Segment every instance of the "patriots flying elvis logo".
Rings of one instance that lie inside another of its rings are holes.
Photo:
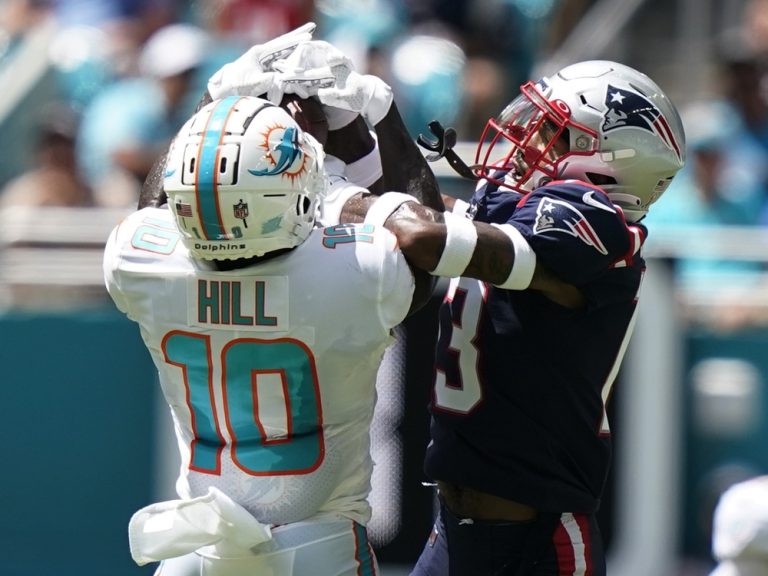
[[[659,109],[649,100],[640,94],[630,90],[615,87],[609,84],[607,90],[605,100],[606,110],[602,127],[603,132],[607,133],[611,131],[630,127],[643,129],[654,133],[681,159],[681,150],[666,120]]]
[[[542,198],[537,208],[537,216],[533,231],[537,234],[549,231],[562,232],[578,238],[586,244],[593,247],[603,255],[607,255],[608,251],[598,234],[580,211],[570,204],[566,202],[549,198]]]

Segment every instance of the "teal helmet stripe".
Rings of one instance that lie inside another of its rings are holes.
[[[195,186],[203,238],[210,240],[222,240],[226,237],[222,222],[219,202],[217,174],[218,170],[219,147],[225,134],[225,125],[241,96],[231,96],[221,100],[213,110],[203,133],[203,137],[198,154],[195,179]]]

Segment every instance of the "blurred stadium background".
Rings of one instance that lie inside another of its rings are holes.
[[[513,0],[408,2],[391,0],[292,2],[131,2],[0,0],[0,127],[4,141],[0,158],[0,188],[36,166],[41,126],[51,105],[67,101],[78,114],[115,75],[104,52],[103,10],[120,4],[131,16],[211,24],[244,9],[269,11],[275,24],[266,31],[231,30],[229,46],[199,70],[201,80],[244,46],[284,31],[289,19],[277,19],[268,7],[279,4],[295,17],[308,15],[320,24],[318,36],[341,44],[393,84],[415,138],[435,118],[459,129],[459,153],[470,161],[488,108],[502,105],[520,80],[553,71],[571,61],[595,58],[617,59],[649,73],[679,106],[722,96],[723,47],[734,31],[768,19],[768,4],[746,0]],[[0,191],[0,417],[5,457],[0,489],[5,498],[0,515],[0,574],[7,576],[136,576],[154,571],[131,563],[125,530],[131,513],[153,500],[172,497],[178,458],[152,366],[135,326],[114,310],[101,281],[101,249],[110,230],[133,205],[94,201],[89,205],[61,206],[54,202],[4,202]],[[764,271],[768,246],[767,228],[707,222],[685,227],[662,221],[651,233],[646,253],[649,263],[638,325],[609,408],[616,442],[616,458],[601,516],[612,576],[704,576],[713,567],[709,546],[711,514],[718,495],[734,481],[768,472],[768,291]],[[420,470],[427,437],[426,407],[437,293],[431,305],[402,327],[403,338],[389,353],[379,379],[380,400],[373,434],[375,459],[373,536],[385,576],[404,575],[417,556],[431,525],[433,497]],[[443,31],[470,17],[481,33],[493,14],[507,15],[485,37],[509,32],[503,55],[486,63],[472,43],[473,29],[460,38]],[[693,259],[749,264],[755,272],[747,277],[725,273],[698,283],[681,280],[679,263]],[[472,188],[440,162],[433,165],[445,192],[466,198]]]

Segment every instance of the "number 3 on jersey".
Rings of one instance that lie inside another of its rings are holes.
[[[445,366],[437,366],[435,386],[435,406],[441,409],[463,414],[469,413],[482,399],[482,390],[476,370],[478,354],[477,337],[479,322],[485,303],[488,287],[481,281],[464,278],[452,278],[445,299],[451,302],[452,320],[450,343],[448,349],[450,357],[455,358],[457,365],[449,372]],[[457,374],[457,381],[450,381],[446,374]]]
[[[451,303],[451,326],[450,341],[444,361],[456,362],[451,366],[437,364],[434,397],[435,407],[444,410],[460,414],[468,414],[483,400],[483,392],[477,371],[478,351],[477,347],[479,323],[487,299],[488,287],[486,283],[467,278],[452,278],[445,299]],[[637,313],[636,308],[618,355],[610,372],[602,387],[603,414],[599,429],[600,434],[606,434],[610,432],[605,406],[632,332]],[[441,330],[446,328],[441,323]]]

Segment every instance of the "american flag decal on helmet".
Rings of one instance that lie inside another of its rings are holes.
[[[567,202],[550,198],[543,198],[537,208],[537,216],[533,231],[535,235],[549,231],[556,231],[563,232],[578,238],[586,244],[593,247],[603,255],[608,255],[608,250],[592,226],[580,211]]]
[[[677,155],[678,159],[682,158],[680,147],[675,138],[673,133],[661,111],[647,98],[636,92],[615,87],[609,84],[607,90],[605,100],[606,110],[602,127],[603,132],[607,133],[613,130],[632,127],[644,129],[655,133]]]
[[[192,208],[190,204],[177,201],[175,205],[176,211],[179,217],[192,217],[193,213]]]

